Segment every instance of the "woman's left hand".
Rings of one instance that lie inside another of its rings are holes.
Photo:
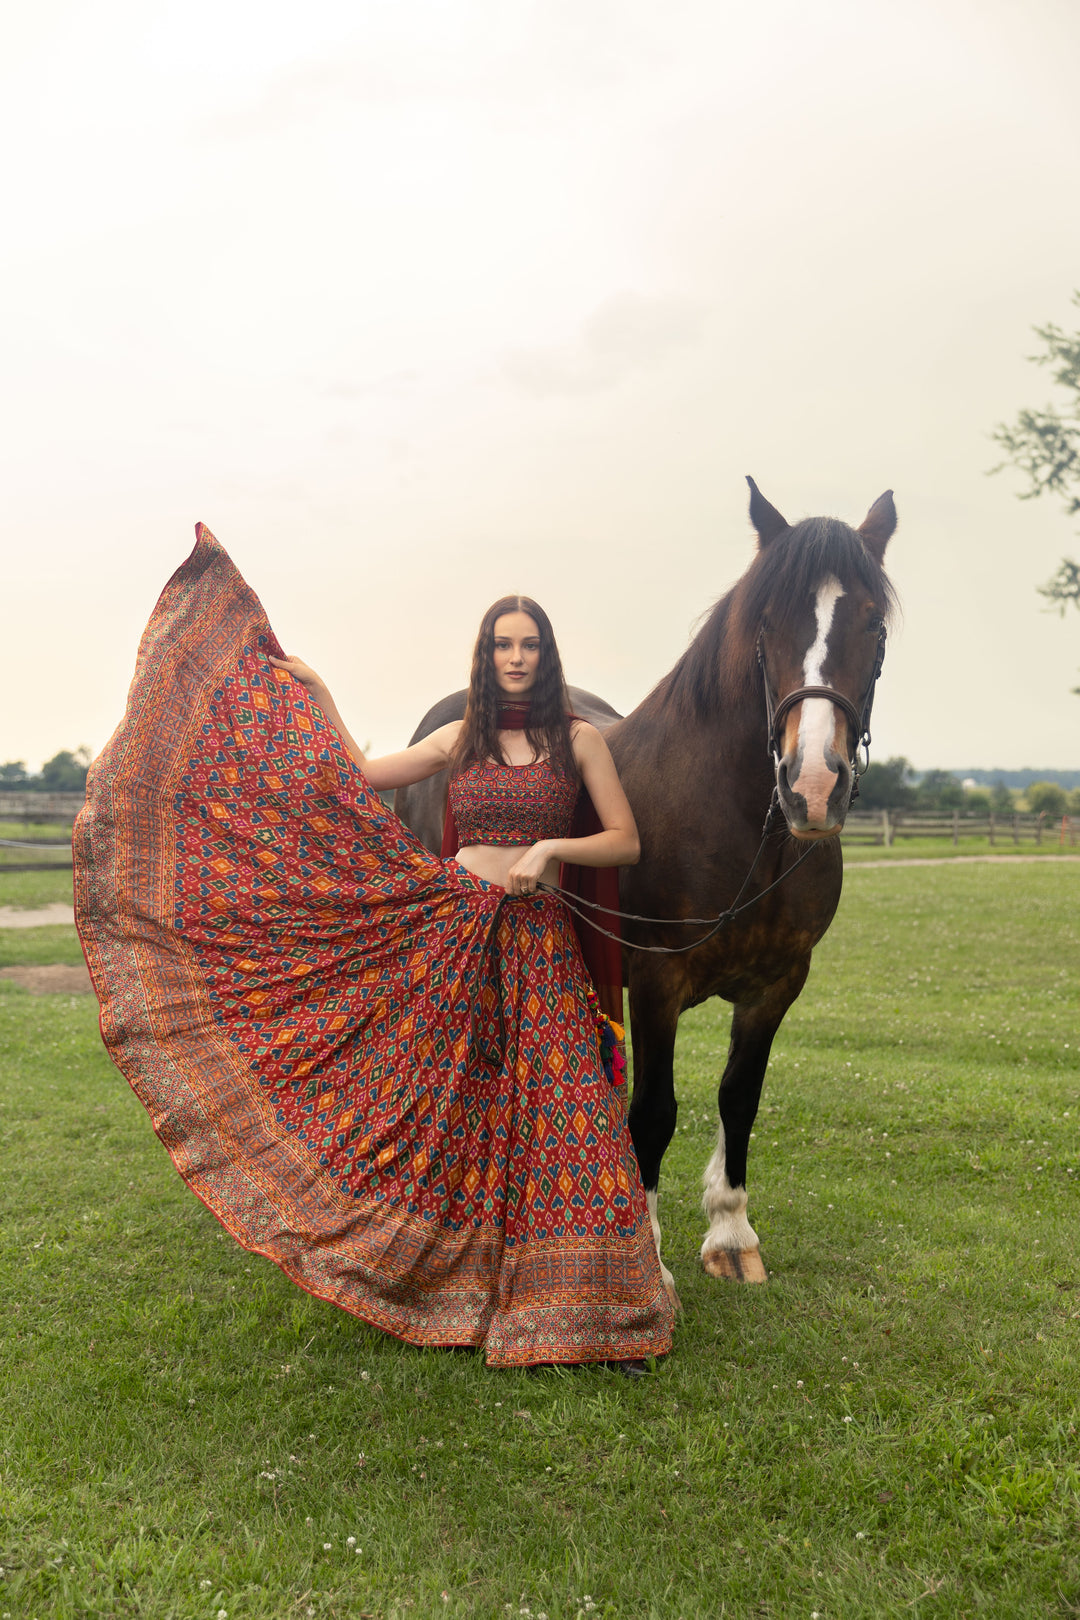
[[[511,867],[507,877],[507,892],[513,895],[531,895],[535,893],[538,885],[551,858],[547,844],[542,841],[530,847]]]

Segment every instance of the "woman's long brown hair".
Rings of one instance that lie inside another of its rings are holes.
[[[520,611],[529,616],[538,627],[539,659],[535,683],[527,697],[532,704],[525,734],[536,758],[547,754],[557,774],[574,781],[579,775],[573,754],[568,714],[569,705],[561,662],[550,621],[542,608],[528,596],[508,595],[495,602],[484,614],[474,648],[466,710],[459,737],[449,764],[455,777],[477,760],[492,758],[508,764],[499,741],[499,703],[512,701],[497,685],[494,664],[495,623],[502,616]]]

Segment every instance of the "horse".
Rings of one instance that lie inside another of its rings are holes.
[[[661,1162],[677,1125],[673,1048],[681,1012],[716,995],[733,1004],[729,1049],[718,1090],[719,1136],[702,1178],[708,1227],[700,1251],[705,1272],[717,1279],[761,1283],[767,1279],[758,1238],[748,1219],[747,1150],[774,1036],[808,976],[812,951],[833,920],[843,883],[839,835],[857,783],[858,748],[869,746],[870,711],[895,597],[882,563],[897,522],[892,490],[879,497],[857,529],[833,518],[811,518],[789,525],[749,478],[757,552],[747,571],[715,605],[681,658],[625,719],[593,695],[570,689],[574,711],[603,729],[639,827],[642,858],[619,874],[625,982],[628,987],[634,1080],[629,1119],[659,1257],[661,1242],[658,1202]],[[398,813],[433,851],[440,847],[446,779],[432,778],[398,795]],[[430,709],[411,741],[465,712],[462,692]],[[664,1284],[677,1304],[674,1277],[661,1259]]]

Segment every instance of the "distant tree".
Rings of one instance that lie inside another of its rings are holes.
[[[990,793],[991,808],[994,813],[1000,815],[1011,815],[1015,808],[1015,800],[1012,790],[1000,779],[992,785]]]
[[[10,761],[0,765],[0,790],[11,791],[26,787],[29,780],[25,761]]]
[[[881,763],[874,762],[860,779],[858,807],[866,810],[889,809],[901,809],[913,805],[915,801],[915,790],[913,784],[914,769],[905,757],[893,757]]]
[[[1067,807],[1067,811],[1070,816],[1080,816],[1080,787],[1071,790],[1068,794]]]
[[[1037,588],[1040,594],[1047,598],[1058,610],[1060,615],[1064,617],[1066,606],[1071,602],[1080,609],[1080,565],[1069,559],[1063,559],[1055,575],[1043,586]]]
[[[88,748],[81,747],[74,752],[67,750],[60,751],[44,764],[38,779],[41,790],[52,792],[81,792],[85,787],[87,772],[91,757]]]
[[[985,789],[965,789],[964,795],[963,810],[965,814],[976,816],[984,816],[988,815],[992,807],[990,794]]]
[[[1018,498],[1029,499],[1048,494],[1059,496],[1069,517],[1080,515],[1080,331],[1069,334],[1053,323],[1033,329],[1044,345],[1044,352],[1029,357],[1035,364],[1052,367],[1053,382],[1066,391],[1067,398],[1063,406],[1048,405],[1044,410],[1022,410],[1012,424],[999,424],[992,437],[1005,453],[1005,460],[991,471],[1012,465],[1027,477],[1028,485]],[[1080,610],[1080,565],[1065,557],[1054,576],[1037,590],[1063,615],[1070,602]],[[1080,291],[1073,293],[1073,302],[1080,305]]]
[[[1025,795],[1029,810],[1034,813],[1044,813],[1048,816],[1059,817],[1067,812],[1068,796],[1065,789],[1058,784],[1050,781],[1039,781],[1031,784],[1027,787]]]
[[[919,809],[941,811],[963,808],[965,798],[964,788],[956,776],[943,770],[932,770],[925,773],[918,783],[916,804]]]

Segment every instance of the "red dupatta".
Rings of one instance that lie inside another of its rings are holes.
[[[586,968],[593,982],[602,1012],[620,1026],[624,1023],[621,949],[618,938],[611,939],[573,912],[572,918]],[[598,914],[599,926],[618,936],[618,868],[599,868],[561,863],[558,884],[573,897],[608,908],[607,912]],[[582,783],[569,836],[576,838],[589,836],[604,830],[586,788]],[[530,705],[518,703],[499,706],[500,729],[526,729]],[[443,859],[454,857],[461,845],[448,796],[445,816],[441,853]]]

